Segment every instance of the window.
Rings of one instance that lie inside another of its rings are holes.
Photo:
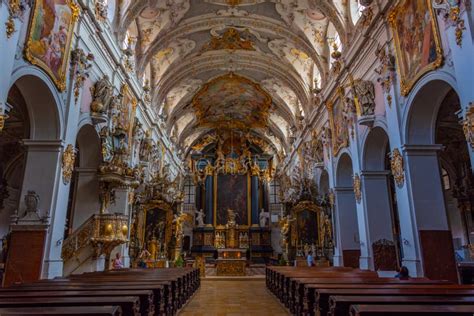
[[[195,187],[191,179],[187,179],[185,182],[184,187],[184,191],[185,197],[184,204],[190,204],[194,205],[195,203]]]
[[[273,181],[270,183],[269,202],[271,204],[279,204],[280,202],[279,196],[280,192],[280,185],[277,181]]]

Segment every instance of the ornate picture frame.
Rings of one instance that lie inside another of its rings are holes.
[[[401,94],[404,96],[408,95],[418,80],[425,74],[442,66],[443,62],[443,51],[441,45],[440,34],[436,16],[430,0],[421,0],[417,1],[407,0],[403,0],[390,12],[388,20],[393,34],[396,52],[397,68],[400,79]],[[406,34],[413,34],[409,39]]]
[[[71,0],[55,0],[51,1],[41,0],[36,0],[33,5],[31,16],[26,39],[24,54],[27,61],[45,71],[51,78],[60,92],[63,92],[66,88],[66,75],[70,54],[72,38],[75,24],[79,15],[79,7]],[[49,6],[52,3],[54,7]]]
[[[345,105],[344,103],[345,89],[342,87],[338,87],[336,92],[330,101],[327,102],[326,105],[328,111],[331,130],[332,140],[332,146],[333,156],[337,156],[337,155],[341,149],[347,147],[349,144],[349,131],[347,130],[348,126],[340,126],[344,120],[344,109]],[[345,127],[347,131],[343,133],[339,132]]]

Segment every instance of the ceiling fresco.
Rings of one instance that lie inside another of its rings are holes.
[[[329,72],[331,48],[336,41],[343,48],[354,28],[354,23],[351,19],[351,9],[358,4],[355,0],[123,0],[119,12],[119,35],[125,40],[131,37],[135,54],[135,64],[139,77],[151,83],[152,93],[152,109],[165,120],[167,130],[179,148],[188,153],[205,137],[220,129],[235,129],[245,134],[250,132],[267,144],[266,148],[275,154],[290,151],[292,135],[299,132],[313,109],[314,91],[324,84]]]
[[[245,129],[251,127],[265,127],[267,123],[269,110],[273,99],[259,85],[244,77],[231,73],[214,79],[208,83],[197,93],[192,102],[196,112],[198,124],[207,127],[212,127],[222,129]]]

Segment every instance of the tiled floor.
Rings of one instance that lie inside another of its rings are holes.
[[[188,304],[181,312],[178,316],[196,316],[213,315],[217,316],[264,315],[278,316],[289,315],[286,311],[272,295],[267,291],[264,280],[207,280],[203,279],[201,283],[201,287],[196,294]]]

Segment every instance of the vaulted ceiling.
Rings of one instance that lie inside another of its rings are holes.
[[[357,0],[124,0],[120,10],[119,35],[124,42],[131,37],[135,52],[137,73],[150,82],[152,90],[152,107],[165,119],[168,132],[179,147],[189,154],[191,147],[216,130],[232,128],[249,132],[265,141],[274,153],[288,152],[290,136],[301,129],[312,110],[314,89],[324,84],[330,65],[330,55],[334,40],[340,46],[344,46],[350,37],[356,17]]]

